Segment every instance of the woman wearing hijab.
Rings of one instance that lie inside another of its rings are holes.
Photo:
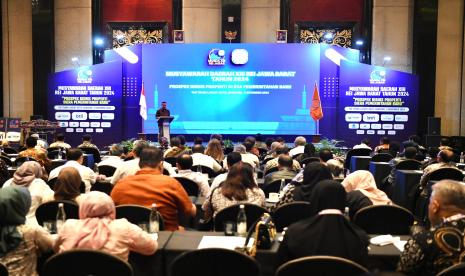
[[[37,258],[40,253],[51,249],[53,242],[51,235],[46,230],[39,226],[33,225],[25,225],[26,217],[31,205],[31,199],[30,194],[27,188],[19,186],[10,186],[0,190],[0,263],[6,266],[10,276],[21,276],[26,275],[34,276],[38,275],[36,270]]]
[[[51,200],[67,200],[74,201],[79,204],[82,200],[81,196],[80,187],[82,180],[78,170],[72,167],[64,167],[60,172],[55,183],[54,188],[55,193]]]
[[[69,219],[64,223],[63,227],[58,236],[54,246],[55,252],[60,252],[77,248],[95,250],[101,250],[109,253],[127,261],[130,250],[131,251],[145,255],[150,255],[156,252],[157,246],[157,241],[139,227],[129,222],[125,219],[115,219],[115,206],[113,200],[106,194],[101,192],[93,191],[84,196],[79,208],[79,220],[75,219]]]
[[[363,265],[366,261],[368,252],[368,238],[365,232],[356,226],[350,223],[343,215],[345,204],[346,192],[339,182],[331,180],[324,180],[317,183],[312,190],[311,201],[311,212],[308,218],[290,225],[286,231],[282,242],[278,251],[279,265],[290,260],[302,257],[316,255],[323,255],[340,257],[348,259]]]
[[[358,170],[348,175],[342,182],[342,184],[348,194],[347,195],[347,202],[350,212],[350,216],[353,217],[357,211],[365,207],[373,205],[379,205],[392,204],[392,202],[385,193],[377,188],[375,180],[373,176],[369,171],[363,170]]]
[[[53,194],[53,192],[44,180],[42,180],[42,167],[38,162],[32,161],[25,162],[17,169],[12,178],[5,182],[3,187],[16,186],[21,186],[26,188],[30,191],[31,199],[32,203],[28,213],[26,216],[27,224],[33,223],[37,224],[35,216],[35,212],[38,206],[49,199]]]
[[[332,176],[331,172],[325,164],[317,162],[313,162],[308,164],[303,171],[303,179],[301,182],[295,181],[299,176],[300,173],[294,178],[292,182],[288,184],[285,188],[284,193],[280,198],[276,205],[272,209],[272,211],[278,207],[287,203],[298,201],[305,201],[310,202],[310,198],[312,190],[316,183],[322,180],[331,180]]]
[[[307,158],[314,157],[316,157],[315,152],[315,146],[311,143],[307,143],[304,147],[304,152],[295,158],[295,160],[299,162],[299,163],[303,160]]]

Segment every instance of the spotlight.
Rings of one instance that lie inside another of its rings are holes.
[[[71,60],[73,62],[77,62],[79,60],[78,57],[72,57]]]
[[[125,36],[122,34],[120,34],[116,36],[116,39],[119,40],[124,39]]]
[[[328,32],[328,34],[327,32],[324,36],[325,39],[330,40],[333,38],[333,34]]]
[[[94,39],[94,44],[97,46],[103,46],[104,42],[104,40],[102,38],[98,37]]]
[[[356,40],[355,44],[359,46],[362,46],[364,44],[363,40]]]
[[[388,62],[392,60],[393,59],[389,56],[385,56],[383,60],[386,62]]]

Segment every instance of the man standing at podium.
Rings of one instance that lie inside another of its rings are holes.
[[[166,101],[161,102],[162,106],[161,108],[157,110],[156,115],[156,116],[157,121],[159,117],[166,116],[170,116],[170,112],[167,108],[166,109],[167,105]],[[163,127],[163,124],[160,122],[158,122],[159,136],[159,140],[163,135],[162,131]]]

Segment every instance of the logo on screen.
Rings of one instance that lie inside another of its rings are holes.
[[[248,61],[248,51],[245,49],[234,49],[231,54],[231,62],[236,65],[243,65],[247,63]]]
[[[225,51],[220,49],[211,49],[208,55],[208,64],[211,65],[217,66],[220,65],[224,65],[225,63]]]
[[[384,70],[375,70],[371,72],[370,77],[370,84],[385,84],[386,80],[386,71]]]
[[[88,69],[87,67],[83,67],[78,70],[77,77],[77,82],[80,83],[92,83],[92,70]]]

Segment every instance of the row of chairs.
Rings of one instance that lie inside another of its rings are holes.
[[[222,276],[239,275],[260,276],[260,266],[256,260],[246,255],[236,251],[217,248],[207,248],[183,253],[174,259],[170,266],[171,276],[197,275]],[[105,275],[122,276],[133,276],[133,269],[129,263],[119,258],[102,251],[92,250],[74,249],[55,255],[48,259],[43,268],[42,275],[47,276],[74,275],[90,275],[101,276]],[[276,271],[275,276],[300,276],[313,275],[368,275],[369,271],[364,267],[348,259],[332,256],[310,256],[292,260],[280,266]],[[460,263],[444,270],[437,276],[448,276],[465,275],[465,263]],[[0,268],[0,276],[9,275],[3,264]]]
[[[12,167],[17,167],[21,166],[24,162],[29,161],[37,161],[37,160],[31,157],[20,157],[15,159],[14,162],[8,157],[3,155],[0,155],[0,159],[4,161],[7,166]]]

